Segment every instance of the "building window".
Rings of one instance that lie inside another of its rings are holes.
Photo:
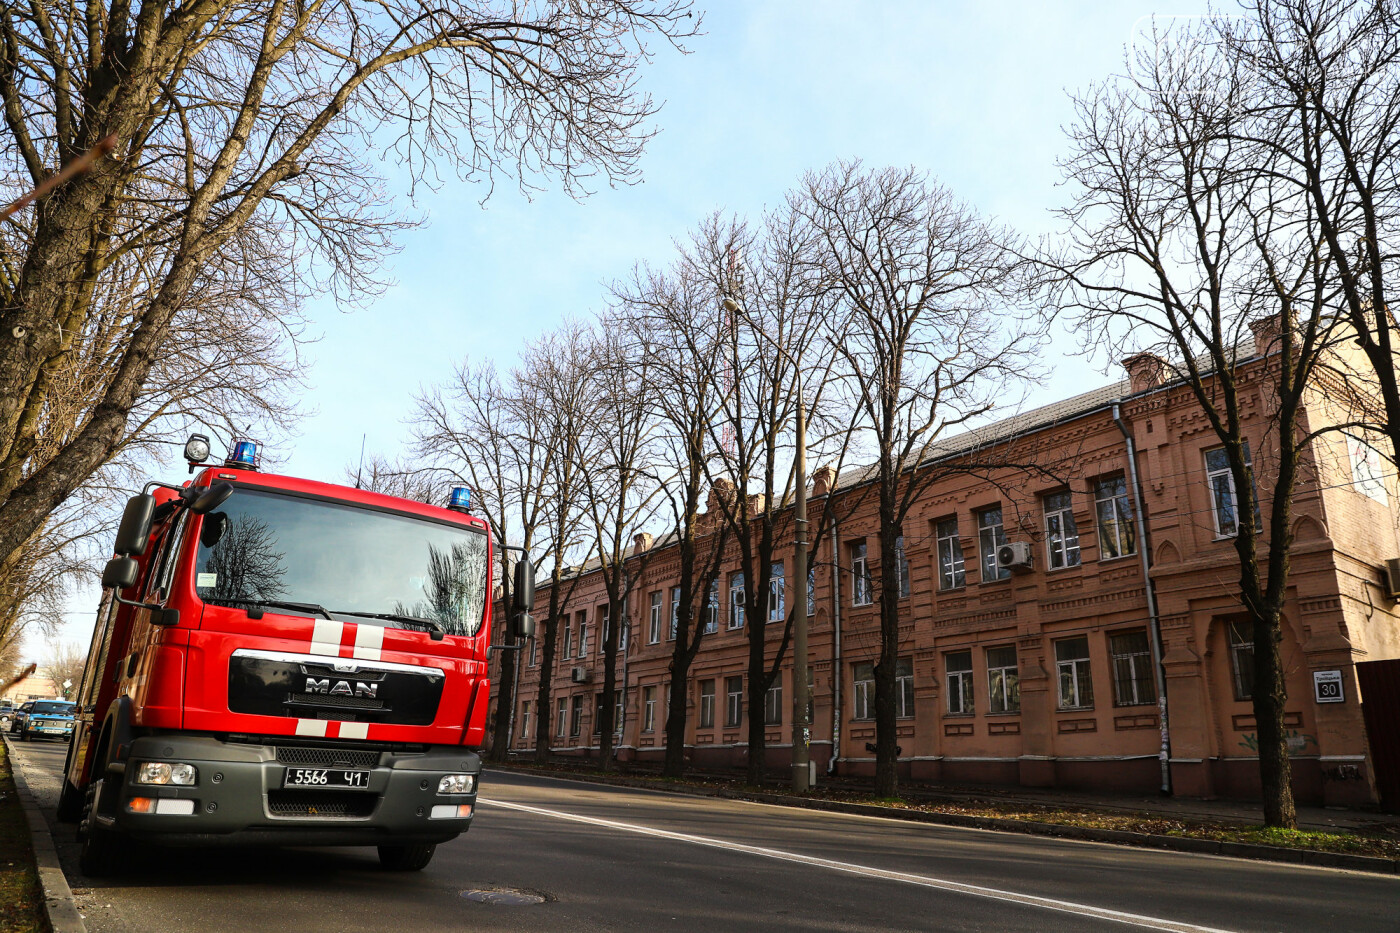
[[[530,716],[530,701],[526,700],[521,702],[521,708],[519,738],[519,743],[525,743],[529,734]]]
[[[708,590],[708,596],[704,612],[704,619],[703,634],[712,634],[718,631],[718,624],[720,604],[719,580],[712,580]]]
[[[768,608],[768,621],[781,621],[785,616],[785,586],[784,567],[782,561],[771,563],[770,574]]]
[[[1238,510],[1236,490],[1224,447],[1205,451],[1207,478],[1212,498],[1212,511],[1217,535],[1221,537],[1235,537],[1238,533]],[[1254,520],[1256,532],[1263,529],[1258,504],[1257,488],[1251,486],[1255,503],[1255,515]],[[1251,468],[1252,464],[1248,442],[1242,442],[1242,450],[1246,467]]]
[[[948,713],[953,714],[972,714],[975,710],[972,667],[972,654],[970,650],[949,653],[945,655],[945,668],[947,680]]]
[[[671,587],[671,608],[668,638],[674,640],[677,635],[679,610],[681,595],[681,591],[680,587]]]
[[[1137,550],[1135,522],[1125,478],[1119,477],[1096,481],[1095,488],[1096,510],[1098,526],[1099,556],[1103,560],[1135,554]]]
[[[1109,641],[1114,673],[1115,706],[1147,705],[1157,701],[1155,680],[1151,666],[1151,652],[1146,629],[1110,635]]]
[[[1233,622],[1228,622],[1228,635],[1235,696],[1239,701],[1252,699],[1254,676],[1254,646],[1251,623],[1247,621]]]
[[[567,703],[567,698],[561,697],[557,699],[556,716],[556,737],[563,738],[565,734]]]
[[[809,557],[807,591],[807,611],[809,618],[814,616],[816,612],[815,583],[815,564],[811,562]]]
[[[563,634],[564,636],[561,657],[566,659],[572,657],[572,652],[573,630],[572,625],[566,622]]]
[[[580,619],[579,624],[577,654],[579,658],[584,658],[587,654],[587,625],[585,619]]]
[[[656,644],[660,642],[661,638],[662,608],[663,592],[655,591],[650,594],[650,607],[648,637],[648,644]]]
[[[853,606],[862,606],[871,604],[873,600],[873,589],[867,561],[867,548],[864,542],[850,544],[851,568],[853,576],[852,601]]]
[[[765,694],[765,724],[772,725],[781,724],[783,718],[782,713],[782,681],[780,673]]]
[[[570,737],[577,737],[581,735],[581,721],[583,706],[583,696],[580,694],[572,696],[571,705],[570,732]]]
[[[896,538],[896,570],[898,581],[898,589],[899,599],[910,597],[910,567],[905,551],[905,539],[902,535]]]
[[[657,688],[653,686],[643,688],[643,715],[642,732],[647,733],[655,732]]]
[[[537,662],[537,654],[538,640],[532,637],[529,641],[529,646],[528,665],[532,667],[536,666]]]
[[[738,572],[731,575],[730,580],[730,598],[731,612],[728,624],[728,629],[738,629],[743,627],[745,622],[745,578],[743,572]]]
[[[994,713],[1019,712],[1019,681],[1016,651],[1013,645],[987,649],[987,658],[989,697],[989,712]]]
[[[732,727],[739,726],[742,720],[743,704],[743,676],[726,677],[726,725]]]
[[[1067,491],[1046,495],[1043,500],[1045,518],[1048,565],[1050,569],[1057,569],[1078,566],[1080,562],[1080,549],[1077,528],[1072,509],[1071,494]]]
[[[936,542],[939,566],[939,590],[950,590],[965,586],[965,570],[963,554],[959,538],[957,517],[953,517],[938,522],[935,527]]]
[[[1003,527],[1002,509],[998,507],[977,512],[981,565],[981,578],[983,582],[1009,578],[1010,570],[999,566],[997,558],[997,549],[1006,542]]]
[[[700,682],[700,695],[698,727],[707,729],[714,727],[715,700],[715,689],[716,685],[714,679],[708,679]]]
[[[1058,708],[1063,709],[1080,709],[1093,707],[1093,696],[1088,641],[1086,636],[1055,641],[1055,652],[1059,687]]]
[[[914,716],[914,693],[912,660],[907,658],[897,659],[896,674],[896,686],[897,716],[901,718],[910,718]]]
[[[599,736],[601,732],[603,701],[603,694],[599,693],[595,695],[595,706],[592,729],[593,736]]]
[[[874,719],[874,664],[866,662],[855,664],[853,668],[853,714],[855,719]]]

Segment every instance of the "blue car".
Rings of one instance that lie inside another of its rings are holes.
[[[33,737],[49,737],[70,740],[73,732],[75,718],[75,703],[63,700],[33,700],[22,705],[11,724],[11,731],[23,742]]]

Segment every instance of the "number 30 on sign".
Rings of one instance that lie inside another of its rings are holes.
[[[1345,701],[1341,671],[1337,670],[1313,671],[1315,702],[1320,703],[1339,703]]]

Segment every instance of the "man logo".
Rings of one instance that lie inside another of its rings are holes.
[[[376,699],[379,683],[369,684],[357,681],[352,689],[348,681],[336,681],[333,685],[329,678],[318,679],[308,677],[303,692],[335,696],[353,696],[359,698]]]

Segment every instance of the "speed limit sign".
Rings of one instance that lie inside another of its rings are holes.
[[[1345,701],[1341,671],[1337,670],[1313,671],[1315,699],[1316,703],[1339,703]]]

